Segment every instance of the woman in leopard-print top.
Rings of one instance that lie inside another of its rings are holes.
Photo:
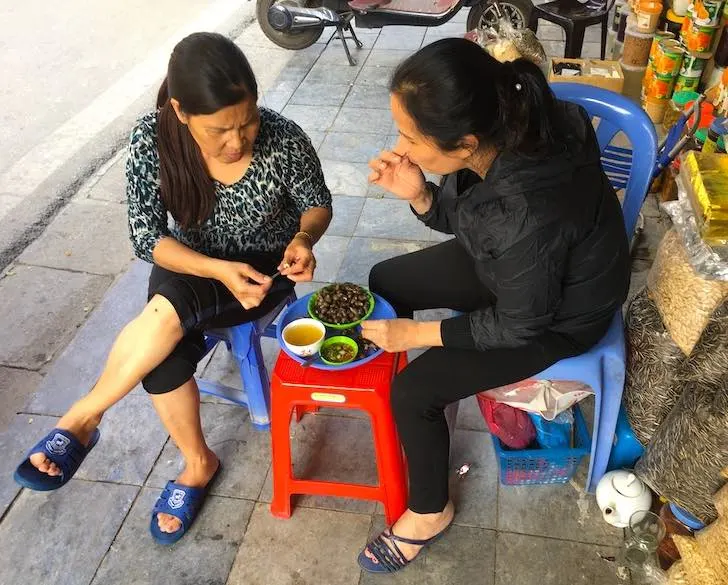
[[[219,459],[206,444],[201,428],[198,389],[193,377],[198,362],[205,353],[204,329],[231,326],[258,319],[284,300],[296,282],[312,280],[315,266],[312,247],[325,231],[331,219],[331,200],[315,150],[307,136],[296,124],[271,111],[257,108],[257,82],[242,51],[224,36],[200,32],[183,39],[173,51],[158,100],[158,111],[142,117],[132,131],[127,168],[130,235],[136,255],[152,264],[147,303],[141,314],[124,328],[114,344],[104,370],[92,391],[72,407],[18,468],[15,478],[31,489],[52,490],[66,484],[99,437],[97,427],[104,413],[141,382],[150,395],[160,418],[185,459],[185,468],[175,481],[168,483],[152,512],[150,529],[156,541],[168,545],[180,539],[193,521],[210,484],[220,469]],[[269,278],[278,270],[281,278]]]

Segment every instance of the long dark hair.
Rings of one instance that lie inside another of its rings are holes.
[[[530,156],[549,151],[560,139],[555,115],[556,101],[540,69],[532,62],[522,59],[507,63],[500,63],[478,45],[463,38],[447,38],[426,46],[399,65],[392,78],[390,90],[402,99],[404,107],[417,125],[421,133],[433,139],[441,149],[448,151],[461,147],[464,135],[475,135],[481,143],[500,149]]]
[[[239,47],[222,35],[214,33],[195,33],[186,37],[175,46],[169,61],[167,75],[160,88],[157,99],[158,115],[158,148],[160,164],[161,197],[166,207],[178,224],[185,228],[202,224],[212,211],[215,203],[215,186],[207,171],[199,148],[186,125],[180,122],[170,102],[171,97],[178,101],[183,112],[188,115],[206,115],[248,99],[257,100],[257,82],[248,61]]]

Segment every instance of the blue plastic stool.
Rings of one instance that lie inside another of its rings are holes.
[[[597,484],[606,471],[611,452],[620,409],[625,377],[625,345],[622,315],[621,310],[615,316],[605,337],[593,348],[585,354],[558,362],[533,378],[538,379],[578,381],[589,385],[595,394],[595,412],[591,454],[587,484],[587,491],[594,491]],[[651,181],[657,154],[657,140],[653,124],[639,107],[625,97],[610,91],[581,84],[555,83],[552,88],[558,99],[578,103],[593,117],[600,118],[596,133],[600,148],[603,154],[619,131],[626,135],[632,145],[632,156],[623,204],[623,209],[626,231],[630,238],[634,233],[640,211]]]
[[[261,349],[260,340],[262,336],[276,338],[276,329],[273,322],[282,310],[297,299],[294,291],[284,300],[269,313],[256,321],[225,329],[206,331],[205,336],[207,350],[205,356],[220,342],[224,342],[238,364],[242,383],[242,390],[199,378],[197,381],[200,392],[216,396],[240,405],[247,406],[252,424],[257,430],[270,430],[270,384]]]
[[[635,435],[629,422],[623,404],[620,409],[616,425],[612,449],[607,467],[607,471],[619,469],[632,469],[644,452],[644,448]]]

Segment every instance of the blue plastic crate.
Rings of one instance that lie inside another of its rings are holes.
[[[579,407],[573,406],[576,430],[575,435],[575,447],[566,449],[540,449],[510,450],[505,447],[497,437],[491,435],[499,462],[501,483],[505,485],[525,485],[566,483],[572,478],[584,456],[591,452],[591,439],[587,429],[586,423]]]

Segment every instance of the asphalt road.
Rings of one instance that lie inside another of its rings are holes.
[[[47,3],[32,0],[24,2],[0,2],[0,69],[3,81],[0,85],[0,269],[37,236],[83,180],[115,152],[124,141],[130,125],[139,114],[148,109],[163,73],[172,46],[185,35],[198,30],[214,30],[233,36],[253,22],[254,2],[245,0],[154,0],[95,1],[89,0],[67,0],[62,3]]]

